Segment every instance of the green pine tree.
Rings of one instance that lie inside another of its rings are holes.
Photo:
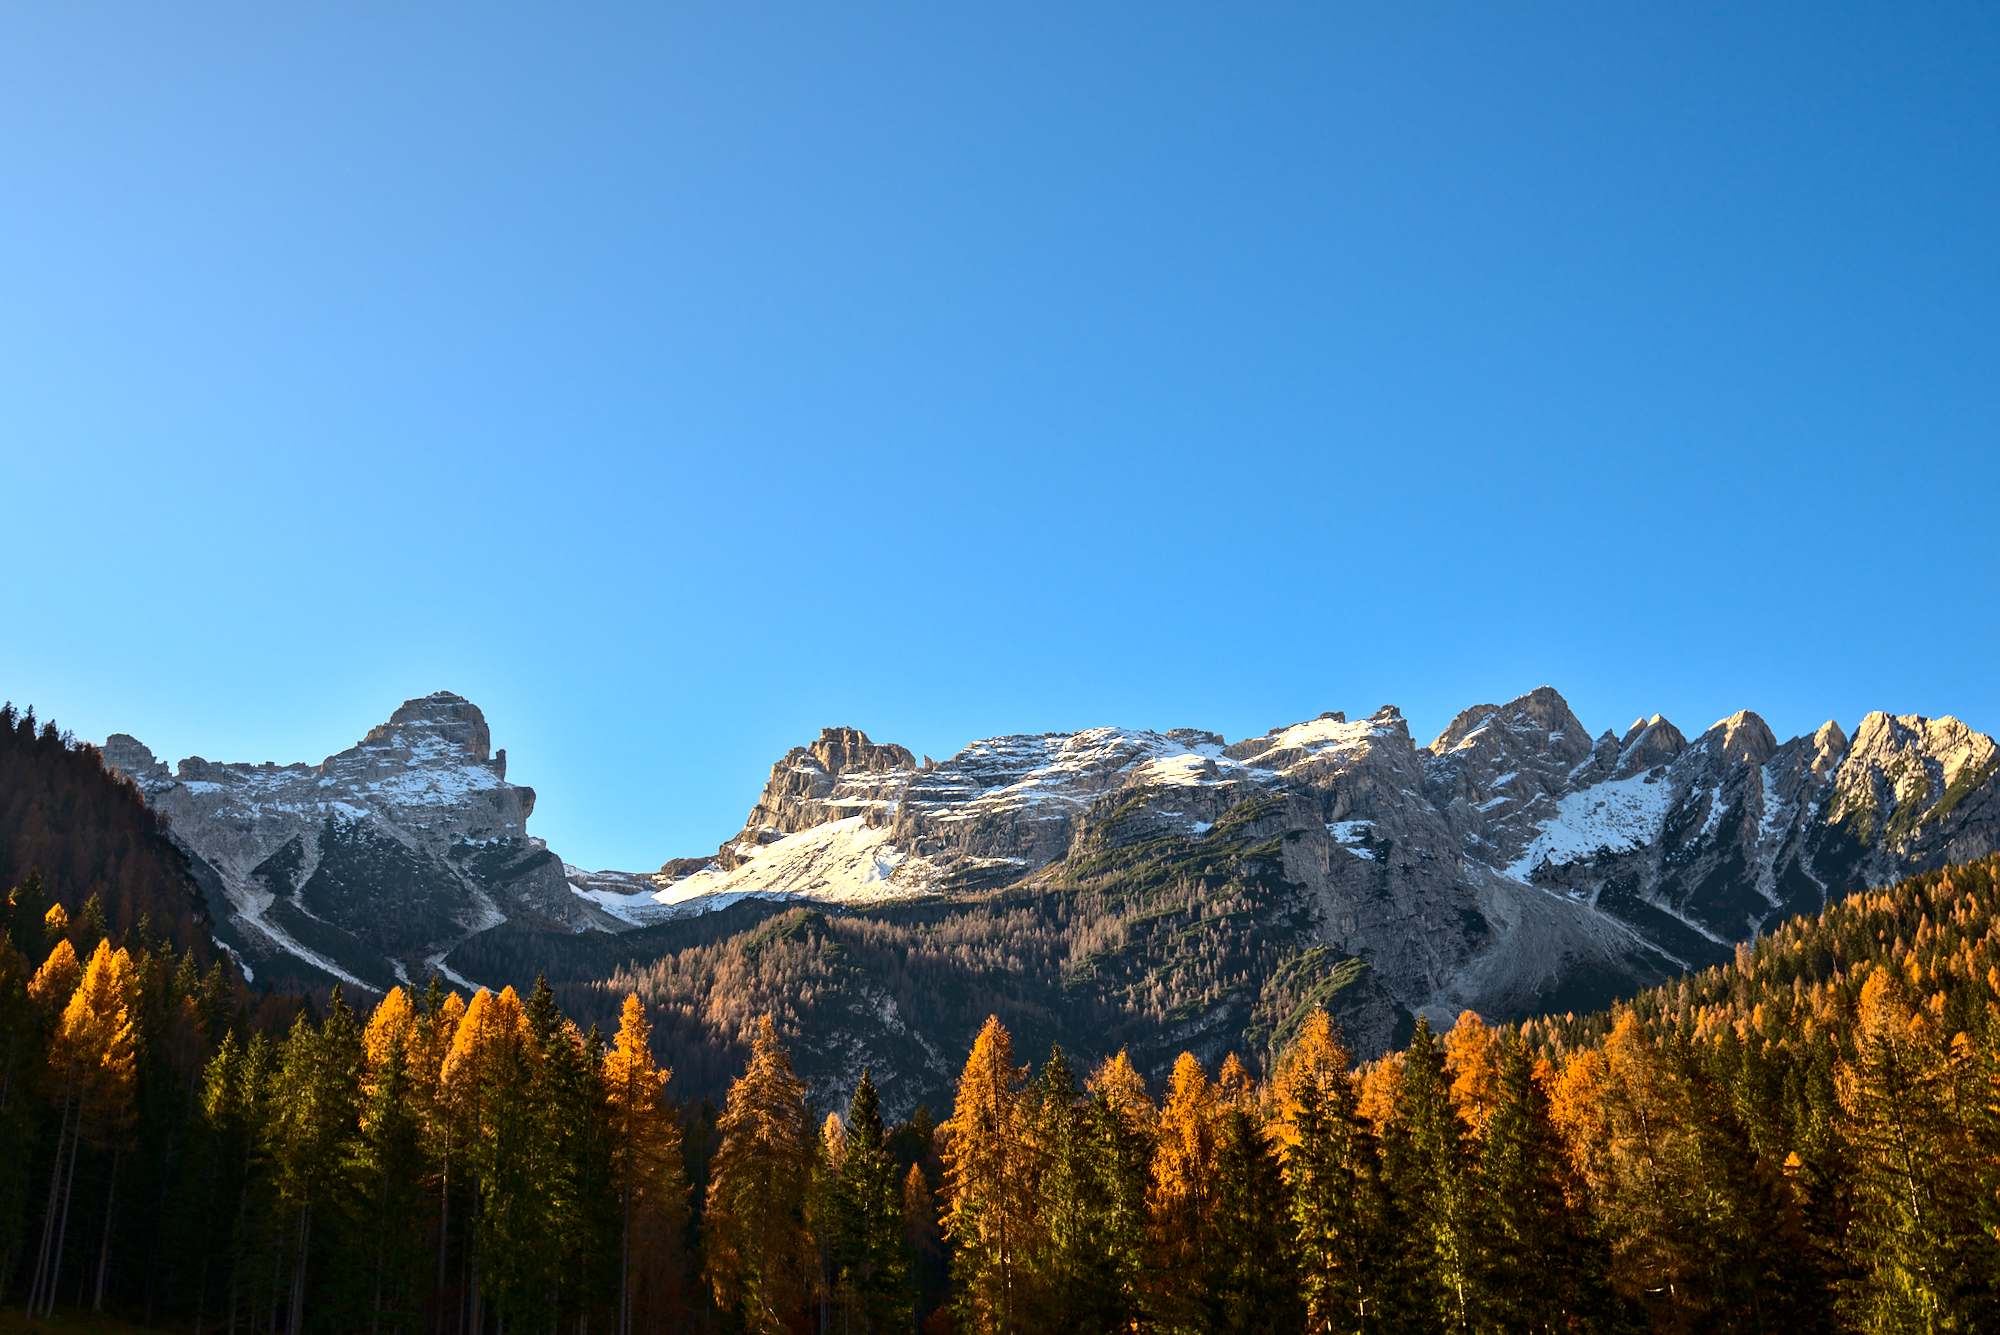
[[[287,1279],[281,1300],[290,1332],[303,1331],[310,1280],[317,1275],[328,1281],[327,1302],[314,1304],[314,1317],[351,1329],[360,1324],[356,1277],[367,1272],[365,1262],[347,1252],[341,1217],[354,1215],[348,1170],[358,1148],[362,1045],[354,1016],[336,985],[324,1024],[317,1030],[301,1015],[279,1051],[271,1114],[264,1127],[276,1195],[276,1242]]]
[[[1246,1108],[1237,1107],[1223,1115],[1216,1170],[1213,1260],[1204,1282],[1207,1329],[1217,1335],[1291,1335],[1305,1328],[1306,1317],[1289,1196],[1285,1186],[1281,1162],[1260,1121]]]
[[[1533,1060],[1517,1034],[1508,1033],[1502,1064],[1498,1099],[1488,1120],[1480,1156],[1480,1229],[1485,1245],[1482,1291],[1487,1295],[1482,1327],[1495,1333],[1567,1331],[1574,1320],[1594,1323],[1611,1309],[1603,1255],[1583,1201],[1583,1192],[1551,1120],[1549,1097],[1534,1077]]]
[[[850,1318],[858,1330],[898,1332],[909,1326],[910,1296],[903,1220],[902,1185],[887,1147],[878,1094],[865,1068],[848,1111],[845,1155],[840,1170],[836,1197],[835,1266]]]
[[[1035,1331],[1104,1332],[1120,1328],[1130,1318],[1125,1283],[1114,1248],[1116,1233],[1110,1211],[1111,1184],[1104,1153],[1111,1138],[1099,1131],[1098,1117],[1110,1115],[1087,1101],[1063,1052],[1054,1048],[1031,1093],[1030,1135],[1042,1167],[1034,1211],[1040,1234],[1030,1248],[1023,1326]]]

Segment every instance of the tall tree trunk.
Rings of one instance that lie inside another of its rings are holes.
[[[373,1310],[370,1323],[370,1335],[378,1335],[382,1303],[382,1282],[386,1244],[388,1171],[385,1163],[378,1195],[378,1245],[374,1271]]]
[[[302,1328],[304,1294],[313,1210],[312,1204],[308,1202],[302,1211],[299,1235],[299,1253],[295,1264],[291,1287],[288,1326],[289,1335],[298,1335]]]
[[[478,1270],[478,1232],[482,1209],[479,1174],[475,1166],[470,1183],[472,1200],[470,1215],[467,1222],[467,1234],[464,1263],[464,1298],[461,1308],[461,1335],[478,1335],[481,1328],[479,1305],[480,1296]]]
[[[448,1267],[450,1130],[447,1124],[441,1179],[441,1203],[437,1283],[434,1301],[436,1310],[435,1335],[443,1335]]]
[[[628,1092],[626,1117],[624,1162],[623,1169],[620,1286],[618,1335],[630,1335],[630,1298],[629,1265],[632,1185],[632,1158],[635,1131]]]
[[[36,1310],[48,1277],[49,1254],[54,1234],[67,1137],[71,1134],[70,1125],[72,1090],[66,1086],[63,1105],[59,1118],[59,1135],[51,1173],[51,1181],[36,1269],[26,1310],[31,1317]]]
[[[101,1243],[92,1310],[101,1313],[114,1214],[115,1196],[118,1168],[122,1158],[122,1149],[115,1149],[107,1193],[106,1211]]]
[[[247,1213],[248,1195],[248,1179],[251,1160],[251,1138],[245,1133],[244,1175],[239,1187],[239,1200],[231,1232],[231,1257],[227,1327],[226,1335],[235,1335],[240,1293],[240,1283],[243,1260],[244,1219]],[[254,1310],[251,1322],[254,1333]]]
[[[194,1335],[201,1335],[206,1295],[206,1280],[211,1248],[204,1244],[198,1271]],[[210,1236],[204,1241],[212,1241],[212,1215],[214,1204],[214,1189],[218,1166],[212,1161],[203,1213],[205,1230]]]
[[[50,1274],[46,1294],[45,1315],[52,1315],[62,1256],[66,1240],[66,1231],[70,1200],[73,1190],[76,1158],[80,1135],[81,1108],[77,1117],[78,1124],[71,1136],[69,1161],[62,1198],[61,1220],[58,1229],[50,1265]]]
[[[153,1232],[154,1244],[148,1256],[145,1288],[146,1300],[144,1325],[152,1327],[157,1286],[158,1262],[163,1251],[169,1198],[168,1185],[172,1179],[170,1170],[175,1158],[177,1131],[171,1128],[167,1135],[163,1164],[160,1202],[154,1217]],[[194,1102],[190,1095],[187,1112],[182,1115],[188,1118],[193,1116]],[[199,1320],[202,1294],[197,1290],[197,1325]],[[201,1269],[205,1277],[207,1257],[205,1247]],[[202,1213],[206,1222],[207,1206]]]

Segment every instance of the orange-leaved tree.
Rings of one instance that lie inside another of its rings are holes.
[[[1442,1041],[1451,1101],[1474,1137],[1483,1136],[1487,1122],[1498,1102],[1503,1051],[1501,1031],[1486,1025],[1477,1013],[1464,1009]]]
[[[679,1125],[664,1095],[671,1073],[656,1066],[650,1046],[651,1027],[637,994],[628,994],[623,1004],[620,1027],[604,1065],[609,1130],[621,1215],[619,1335],[629,1335],[636,1327],[656,1328],[653,1316],[668,1309],[677,1297],[673,1284],[677,1239],[685,1218],[687,1193]]]
[[[361,1135],[355,1169],[368,1203],[362,1213],[367,1235],[372,1235],[371,1330],[380,1328],[386,1307],[391,1316],[412,1309],[422,1256],[421,1179],[423,1174],[421,1093],[415,1085],[414,1068],[421,1049],[420,1017],[403,988],[394,986],[373,1011],[362,1035]]]
[[[983,1335],[1005,1335],[1019,1324],[1020,1270],[1027,1255],[1036,1192],[1027,1166],[1027,1129],[1019,1092],[1026,1072],[1014,1066],[1011,1038],[996,1017],[989,1017],[975,1040],[959,1083],[953,1117],[943,1126],[947,1203],[945,1229],[955,1248],[954,1271],[962,1320]]]
[[[804,1085],[794,1075],[771,1018],[766,1014],[756,1023],[751,1060],[744,1074],[733,1082],[719,1123],[720,1143],[713,1161],[706,1203],[708,1277],[719,1305],[739,1312],[749,1330],[760,1335],[776,1335],[814,1298],[818,1269],[816,1248],[806,1220],[807,1197],[818,1141],[808,1122]]]
[[[1184,1051],[1175,1062],[1158,1120],[1151,1178],[1147,1198],[1153,1264],[1152,1307],[1157,1322],[1165,1329],[1196,1329],[1201,1325],[1200,1280],[1209,1266],[1214,1207],[1218,1120],[1215,1093],[1196,1057]]]
[[[101,940],[71,987],[65,982],[76,961],[67,941],[62,941],[30,985],[30,991],[51,1006],[67,990],[48,1050],[48,1084],[59,1099],[58,1140],[39,1256],[28,1307],[51,1313],[63,1250],[78,1149],[84,1143],[113,1149],[111,1189],[115,1191],[118,1153],[132,1124],[136,1074],[132,1013],[136,1000],[135,970],[130,954]],[[103,1267],[100,1263],[99,1302],[101,1306]]]

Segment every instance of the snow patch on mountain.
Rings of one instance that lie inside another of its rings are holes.
[[[711,867],[656,889],[649,897],[654,904],[666,907],[672,917],[718,909],[745,898],[799,898],[842,903],[866,903],[913,897],[927,892],[935,876],[925,860],[913,857],[893,843],[889,829],[867,825],[865,817],[855,816],[817,826],[750,850],[744,863],[727,872]]]
[[[1673,797],[1670,785],[1642,776],[1598,784],[1560,799],[1556,815],[1541,829],[1518,860],[1505,869],[1508,875],[1523,881],[1545,860],[1559,864],[1574,861],[1608,847],[1615,851],[1651,843],[1657,836]]]

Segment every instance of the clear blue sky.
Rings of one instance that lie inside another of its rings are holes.
[[[93,739],[130,730],[168,758],[312,760],[349,745],[404,698],[446,687],[477,700],[540,805],[531,828],[572,862],[639,869],[710,848],[737,827],[775,757],[835,722],[939,756],[995,732],[1202,725],[1236,737],[1328,710],[1400,704],[1425,741],[1461,707],[1553,682],[1595,730],[1659,709],[1691,733],[1741,706],[1760,710],[1782,737],[1873,709],[1946,714],[2000,730],[1994,513],[2000,479],[2000,8],[1972,5],[151,5],[0,6],[0,451],[7,493],[0,693]]]

